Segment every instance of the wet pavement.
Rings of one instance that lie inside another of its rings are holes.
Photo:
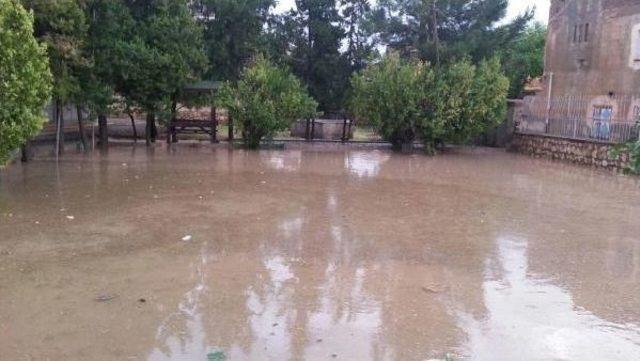
[[[175,148],[113,147],[107,155],[66,155],[59,163],[44,158],[0,171],[0,360],[383,360],[469,359],[474,360],[640,360],[640,181],[632,178],[487,149],[457,150],[435,157],[399,155],[375,149],[296,149],[256,152],[184,145]]]

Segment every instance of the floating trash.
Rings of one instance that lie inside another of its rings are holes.
[[[95,301],[100,302],[107,302],[112,300],[118,297],[118,295],[113,294],[102,294],[104,295],[100,295],[95,298]]]
[[[182,240],[183,241],[187,242],[192,240],[192,236],[191,235],[187,235],[183,237]]]

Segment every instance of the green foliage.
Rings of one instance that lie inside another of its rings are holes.
[[[523,30],[532,17],[534,12],[528,12],[508,23],[500,25],[500,21],[504,19],[508,5],[508,0],[453,0],[448,1],[428,0],[380,0],[377,21],[378,29],[383,40],[390,48],[400,52],[405,57],[416,56],[421,59],[436,64],[439,57],[443,62],[469,57],[475,62],[492,56],[495,52],[511,43]]]
[[[246,69],[237,83],[227,83],[218,94],[218,104],[229,110],[229,114],[242,130],[245,145],[251,148],[257,148],[263,138],[272,136],[275,132],[285,130],[295,121],[302,118],[315,116],[317,104],[312,98],[308,96],[304,88],[296,77],[284,70],[274,65],[259,55],[250,67]]]
[[[278,50],[284,54],[288,54],[285,59],[292,71],[306,83],[312,96],[317,99],[321,110],[328,111],[339,110],[342,106],[342,101],[347,84],[349,73],[349,64],[346,58],[339,52],[346,34],[341,26],[342,19],[336,5],[336,0],[296,0],[297,10],[291,12],[284,17],[275,32],[283,37],[279,41],[283,48]]]
[[[122,0],[86,0],[85,16],[88,20],[87,40],[84,49],[87,61],[79,70],[80,86],[81,92],[74,98],[74,102],[88,107],[94,115],[107,114],[116,100],[114,89],[118,81],[129,68],[124,60],[127,55],[122,50],[127,42],[131,40],[135,23],[128,9]]]
[[[506,106],[506,96],[508,88],[508,79],[501,73],[499,59],[484,61],[477,67],[466,60],[437,68],[418,61],[404,61],[396,54],[390,54],[378,64],[372,65],[351,79],[352,92],[349,103],[350,109],[358,118],[369,121],[378,128],[382,136],[397,148],[404,144],[413,142],[418,137],[423,141],[427,150],[432,150],[435,144],[440,141],[462,143],[481,133],[490,126],[495,125],[505,118]]]
[[[421,119],[422,108],[424,96],[424,81],[428,81],[434,78],[433,70],[422,62],[406,62],[401,60],[398,54],[394,53],[387,56],[379,63],[370,65],[360,73],[353,76],[351,82],[351,92],[348,103],[349,110],[360,120],[366,121],[375,127],[384,139],[388,140],[397,148],[414,141],[418,132],[418,123]]]
[[[37,134],[45,120],[43,116],[44,107],[50,95],[52,81],[46,53],[46,48],[38,43],[33,34],[33,17],[15,0],[0,0],[0,57],[0,166],[7,162],[9,153]]]
[[[640,174],[640,140],[636,140],[638,141],[628,143],[614,148],[611,155],[615,157],[620,157],[623,153],[627,153],[629,157],[629,166],[625,169],[625,173],[630,174]]]
[[[525,83],[530,78],[540,77],[544,71],[544,55],[547,31],[546,26],[536,23],[526,28],[524,32],[517,37],[513,43],[500,51],[501,57],[503,61],[503,70],[510,80],[509,97],[517,97],[521,96]]]
[[[159,112],[168,108],[171,102],[171,98],[181,91],[187,84],[198,79],[205,69],[207,63],[202,36],[202,30],[193,17],[184,1],[176,0],[163,0],[143,4],[131,0],[128,6],[133,20],[133,28],[129,30],[131,35],[124,41],[118,41],[116,51],[116,65],[118,72],[112,75],[115,81],[115,90],[133,104],[150,113]]]
[[[269,17],[269,9],[275,4],[274,0],[194,0],[190,5],[197,17],[204,30],[204,36],[207,53],[211,67],[207,75],[209,79],[222,80],[236,80],[240,75],[244,63],[252,57],[258,49],[264,49],[263,28]]]
[[[74,0],[22,0],[25,8],[32,10],[35,17],[35,36],[46,44],[49,57],[50,68],[53,76],[53,97],[64,104],[82,91],[77,70],[86,64],[87,60],[82,50],[86,40],[87,26],[85,15],[78,1]]]

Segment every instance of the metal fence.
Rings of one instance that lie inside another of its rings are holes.
[[[606,97],[568,96],[556,98],[549,100],[539,96],[525,99],[521,113],[517,118],[517,131],[521,133],[550,135],[574,139],[592,140],[615,143],[623,143],[640,139],[640,96],[610,96]]]

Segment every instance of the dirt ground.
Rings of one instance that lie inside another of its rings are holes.
[[[0,360],[151,360],[402,360],[456,359],[487,360],[640,360],[640,182],[633,178],[481,148],[452,150],[435,157],[393,154],[385,150],[336,146],[332,149],[290,146],[287,150],[253,152],[206,145],[184,144],[173,147],[115,146],[105,154],[67,154],[58,162],[45,156],[0,171]]]

